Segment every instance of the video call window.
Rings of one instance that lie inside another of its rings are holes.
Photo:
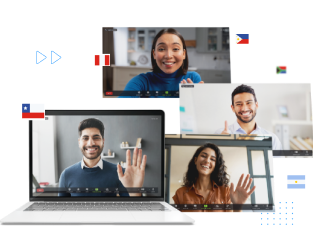
[[[313,144],[312,123],[311,98],[311,88],[310,84],[232,84],[228,85],[212,84],[207,85],[187,85],[181,86],[180,93],[180,133],[211,134],[259,134],[272,136],[273,140],[273,156],[299,156],[312,157]]]
[[[162,193],[162,165],[159,160],[162,156],[162,117],[158,115],[69,115],[48,115],[46,110],[46,119],[41,121],[32,121],[32,183],[32,197],[90,197],[94,196],[111,197],[160,197]],[[132,170],[136,170],[136,180],[126,175]]]
[[[166,201],[182,211],[199,212],[243,211],[247,212],[264,210],[273,211],[274,199],[274,191],[272,161],[272,138],[268,136],[256,135],[250,136],[233,134],[229,135],[179,134],[181,135],[166,135],[165,144]],[[240,200],[229,191],[236,189],[239,179],[243,179],[241,184],[245,189],[241,195],[239,187],[239,194],[246,199]],[[252,178],[250,186],[248,186],[250,178]],[[248,177],[245,187],[244,180]],[[231,206],[237,205],[237,210]],[[207,190],[202,187],[209,187],[211,188]],[[232,182],[235,188],[230,187]],[[203,208],[206,204],[208,208]]]
[[[229,28],[225,27],[192,28],[174,27],[112,27],[102,29],[103,45],[103,54],[110,54],[110,66],[103,66],[103,98],[111,97],[156,98],[179,98],[179,85],[187,83],[230,83],[230,61]]]

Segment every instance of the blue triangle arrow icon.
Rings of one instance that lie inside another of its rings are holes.
[[[56,53],[53,51],[51,51],[51,64],[53,64],[62,58],[61,57],[61,56]]]
[[[45,55],[38,51],[36,51],[36,64],[38,64],[45,60],[47,57]]]

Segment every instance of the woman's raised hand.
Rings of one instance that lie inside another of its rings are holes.
[[[230,197],[233,204],[244,204],[248,198],[254,191],[256,188],[256,186],[255,186],[249,191],[248,191],[252,183],[253,179],[251,177],[250,181],[249,179],[250,175],[248,174],[245,179],[243,183],[242,185],[242,183],[243,177],[244,179],[244,174],[242,174],[239,180],[235,192],[234,189],[234,185],[235,184],[231,183],[230,190]]]
[[[189,78],[187,78],[187,81],[184,79],[179,83],[184,84],[190,83],[191,85],[193,83],[191,79]],[[200,81],[199,84],[203,84],[204,82],[205,81]]]

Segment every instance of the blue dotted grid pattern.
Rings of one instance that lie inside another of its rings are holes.
[[[294,202],[280,202],[276,205],[276,209],[274,213],[270,213],[262,212],[261,215],[261,225],[264,226],[293,226],[294,224]]]

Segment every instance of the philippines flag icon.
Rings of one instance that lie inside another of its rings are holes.
[[[44,104],[22,104],[22,118],[25,119],[44,119],[45,117],[45,113]]]
[[[305,175],[287,175],[287,188],[290,189],[305,189]]]
[[[236,34],[237,45],[238,44],[249,44],[249,34]]]
[[[110,66],[110,54],[104,54],[100,55],[95,55],[95,65],[98,66]]]

